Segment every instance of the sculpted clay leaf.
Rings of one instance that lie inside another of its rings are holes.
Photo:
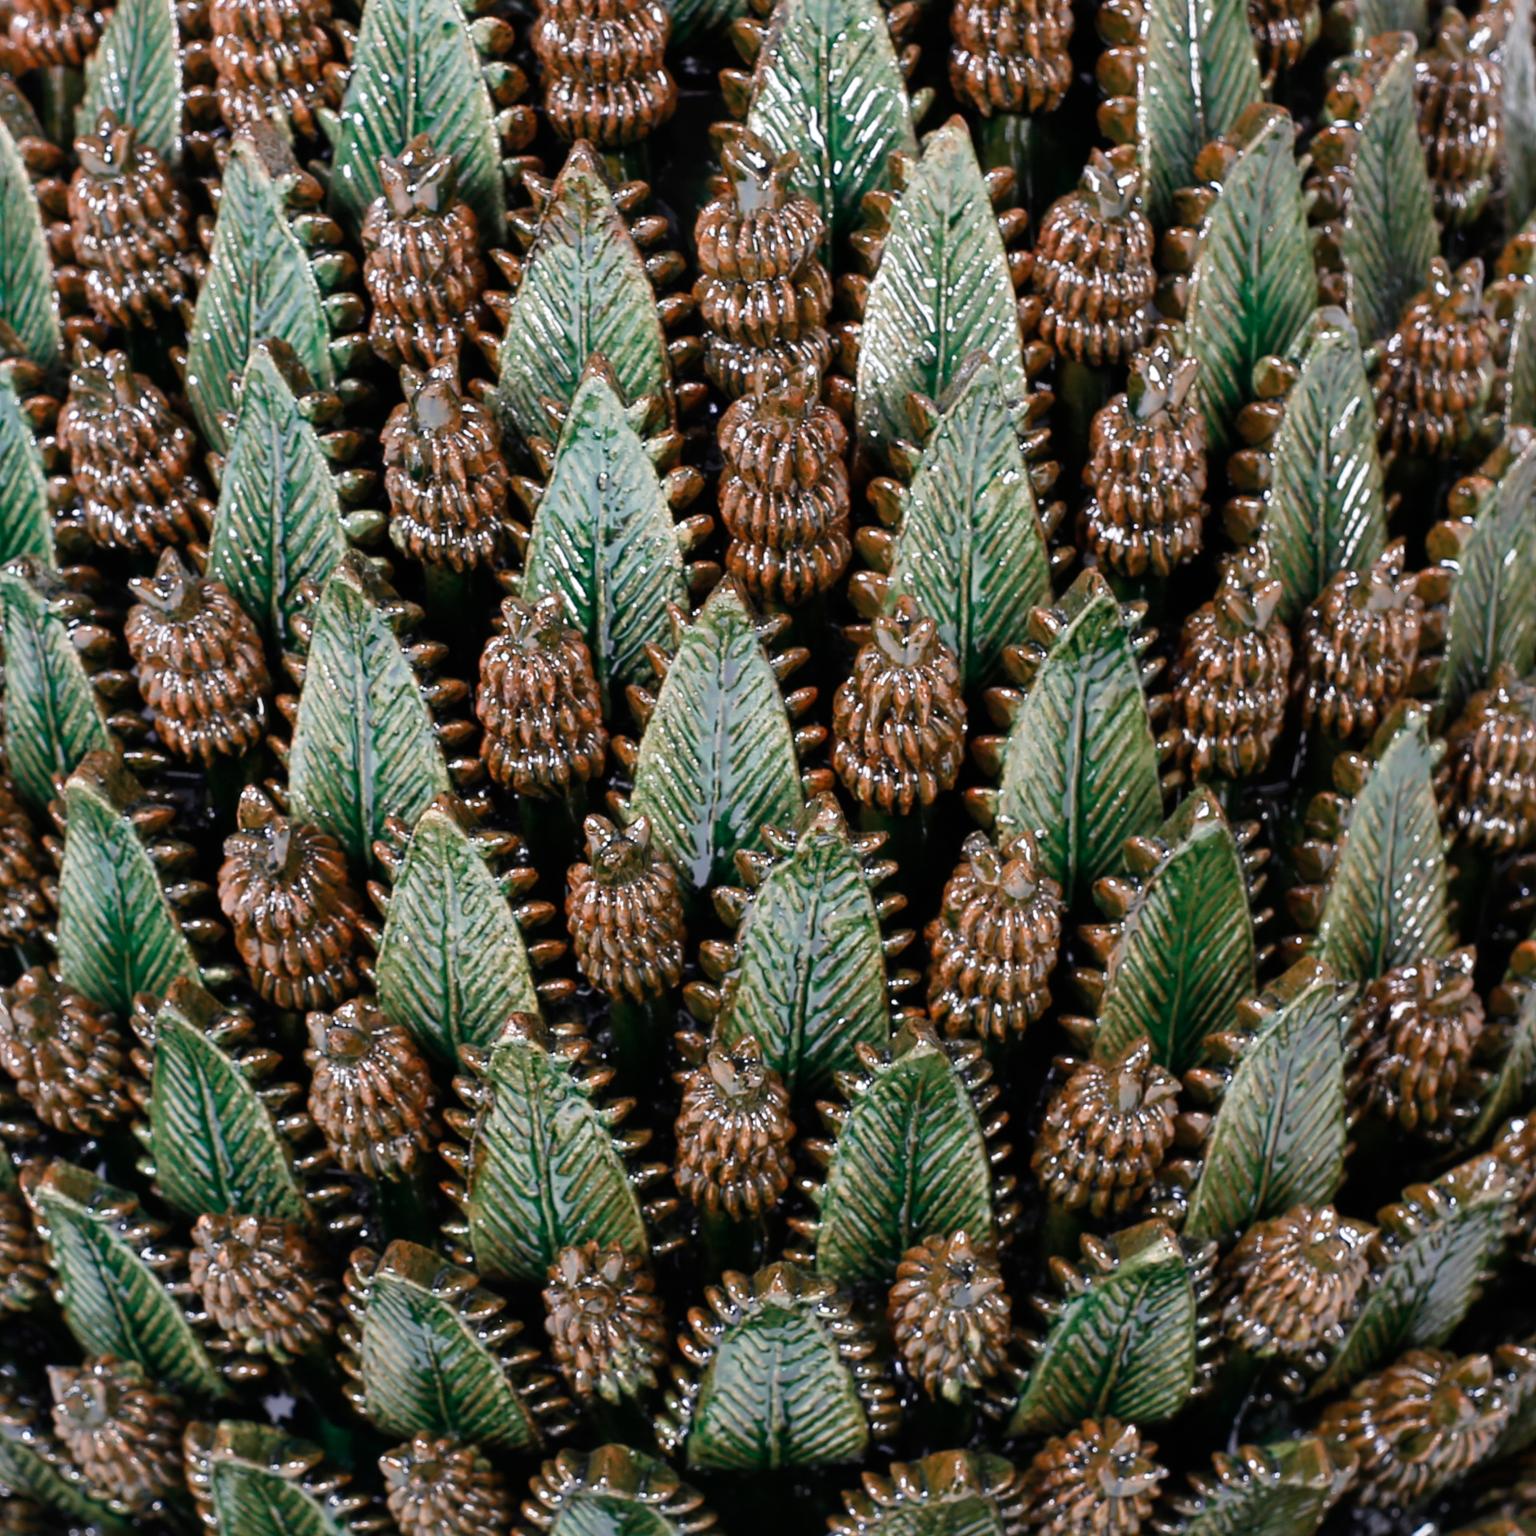
[[[121,123],[132,125],[137,141],[151,146],[168,164],[179,159],[182,107],[182,73],[176,10],[172,0],[123,0],[113,8],[96,50],[85,67],[85,93],[76,116],[81,132],[92,130],[101,111],[110,109]]]
[[[0,121],[0,320],[16,334],[26,358],[46,368],[59,358],[62,346],[51,262],[40,209],[10,126]]]
[[[0,563],[29,555],[48,568],[55,564],[51,516],[46,478],[39,449],[10,375],[0,371]]]

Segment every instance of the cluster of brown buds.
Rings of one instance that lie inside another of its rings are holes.
[[[552,127],[565,141],[584,139],[607,150],[640,142],[671,117],[677,105],[677,88],[664,60],[672,24],[666,7],[657,0],[542,0],[540,14],[530,34],[544,88],[544,105]]]
[[[1435,197],[1437,216],[1450,226],[1473,223],[1486,205],[1493,187],[1502,151],[1505,89],[1501,29],[1488,13],[1470,20],[1456,6],[1447,6],[1440,14],[1433,46],[1421,52],[1416,62],[1415,81],[1420,136]]]
[[[997,112],[1031,116],[1056,110],[1072,81],[1072,65],[1069,48],[1075,20],[1070,0],[953,0],[950,16],[952,43],[949,62],[949,80],[956,97],[986,118]]]

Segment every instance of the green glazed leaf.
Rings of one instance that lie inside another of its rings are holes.
[[[194,1423],[188,1427],[186,1438],[187,1477],[205,1528],[224,1536],[349,1536],[379,1529],[379,1521],[355,1524],[347,1517],[363,1501],[331,1491],[343,1480],[322,1475],[312,1487],[308,1475],[322,1459],[319,1451],[309,1443],[290,1437],[274,1426],[242,1421],[226,1421],[218,1424]]]
[[[75,117],[80,132],[93,131],[100,112],[110,109],[120,122],[133,127],[137,141],[149,145],[170,165],[179,159],[182,106],[182,79],[178,29],[174,0],[121,0],[111,12],[98,45],[85,67],[85,93]]]
[[[39,206],[10,126],[0,121],[0,320],[15,332],[28,359],[42,367],[50,367],[61,355],[61,339],[51,261]]]
[[[1249,1224],[1300,1204],[1321,1205],[1332,1201],[1342,1181],[1346,1146],[1344,1029],[1350,1004],[1350,990],[1337,984],[1318,962],[1306,959],[1286,973],[1265,996],[1254,1029],[1230,1036],[1233,1064],[1206,1142],[1200,1179],[1191,1196],[1183,1231],[1189,1239],[1225,1241],[1240,1234]]]
[[[224,454],[230,447],[229,423],[236,405],[236,391],[258,341],[286,341],[316,385],[328,388],[336,382],[320,285],[284,212],[282,182],[269,171],[251,138],[237,137],[225,171],[209,269],[198,298],[189,338],[186,386],[199,426],[212,449]]]
[[[685,630],[662,684],[639,747],[630,813],[649,816],[657,841],[695,890],[720,881],[732,874],[737,851],[757,845],[766,826],[791,822],[802,804],[798,765],[789,718],[772,666],[756,633],[751,615],[733,584],[720,585]]]
[[[1262,1447],[1240,1446],[1235,1456],[1217,1453],[1213,1473],[1198,1473],[1192,1480],[1192,1492],[1173,1501],[1180,1519],[1168,1528],[1179,1536],[1312,1536],[1351,1481],[1351,1471],[1334,1463],[1324,1442],[1315,1436],[1305,1436]]]
[[[1362,48],[1372,38],[1391,32],[1408,32],[1427,42],[1430,31],[1427,0],[1353,0],[1349,45],[1356,49]]]
[[[573,401],[588,361],[598,353],[608,362],[623,398],[630,401],[662,393],[669,377],[670,365],[653,286],[642,257],[614,200],[600,161],[589,145],[582,141],[572,148],[543,209],[533,246],[526,257],[500,349],[497,405],[504,429],[526,437],[546,432],[545,398],[564,406]]]
[[[1070,900],[1083,898],[1095,879],[1121,869],[1125,839],[1155,831],[1162,816],[1157,753],[1132,642],[1115,597],[1101,574],[1086,570],[1058,605],[1066,625],[1050,644],[1008,732],[996,816],[1001,827],[1022,827],[1039,833],[1040,871],[1058,881]]]
[[[29,555],[49,569],[55,565],[51,517],[47,491],[47,481],[38,444],[22,408],[10,374],[0,370],[0,563]]]
[[[1500,264],[1500,277],[1485,290],[1488,311],[1498,329],[1501,373],[1493,398],[1506,431],[1519,426],[1536,426],[1536,230],[1529,223],[1506,249]]]
[[[649,677],[644,647],[670,637],[669,605],[687,606],[681,547],[661,479],[624,406],[601,371],[589,369],[571,404],[544,492],[539,501],[525,560],[522,595],[530,601],[554,592],[564,599],[568,621],[584,632],[604,696],[612,696],[616,685]]]
[[[446,802],[429,805],[416,825],[392,889],[375,968],[379,1004],[388,1019],[409,1029],[417,1041],[449,1064],[456,1063],[461,1044],[489,1046],[510,1014],[540,1012],[526,945],[506,897],[462,823]]]
[[[1536,9],[1530,0],[1510,0],[1502,20],[1506,39],[1501,53],[1503,84],[1505,183],[1508,221],[1512,226],[1524,223],[1536,209],[1536,46],[1531,41],[1536,31]]]
[[[389,816],[413,824],[436,796],[450,789],[447,767],[414,672],[383,611],[373,597],[361,566],[349,557],[334,572],[318,601],[289,757],[290,788],[295,814],[333,834],[356,863],[366,864]]]
[[[1017,1523],[1019,1479],[1016,1469],[1002,1457],[988,1452],[940,1451],[903,1465],[891,1478],[865,1473],[859,1489],[846,1491],[842,1497],[847,1512],[828,1521],[838,1536],[975,1536],[1007,1536]]]
[[[1216,798],[1203,786],[1187,797],[1163,828],[1159,839],[1167,849],[1135,896],[1108,964],[1094,1037],[1094,1058],[1114,1062],[1144,1034],[1150,1038],[1154,1059],[1178,1075],[1203,1059],[1206,1036],[1228,1026],[1239,1002],[1255,989],[1255,950],[1246,874],[1240,849]]]
[[[14,1419],[3,1411],[10,1404],[0,1397],[0,1482],[13,1497],[30,1499],[77,1522],[94,1536],[118,1536],[135,1528],[92,1495],[80,1473],[59,1456],[45,1454],[45,1443],[19,1414]]]
[[[399,155],[416,135],[426,133],[438,151],[452,154],[459,194],[475,211],[483,240],[495,245],[504,239],[505,197],[495,113],[464,7],[451,0],[372,0],[364,8],[349,80],[333,137],[335,148],[330,180],[332,206],[357,230],[370,202],[383,193],[380,159]]]
[[[589,1452],[566,1448],[555,1461],[546,1462],[533,1487],[548,1536],[691,1536],[709,1516],[698,1493],[682,1481],[665,1462],[620,1444],[607,1444]]]
[[[885,457],[895,441],[910,434],[909,397],[915,393],[937,400],[945,398],[967,358],[980,351],[992,361],[1000,391],[1021,431],[1026,425],[1028,382],[1025,375],[1016,295],[999,226],[966,124],[957,117],[929,137],[896,202],[864,310],[857,374],[857,423],[860,442]]]
[[[339,497],[317,434],[301,413],[293,388],[268,343],[258,342],[251,352],[241,381],[228,458],[224,466],[207,573],[222,582],[273,643],[281,647],[287,640],[297,587],[306,579],[323,586],[346,551]]]
[[[749,14],[749,7],[745,0],[669,0],[668,7],[672,22],[672,44],[680,44],[709,34],[722,32],[731,23]]]

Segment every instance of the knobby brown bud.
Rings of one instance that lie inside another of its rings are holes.
[[[503,787],[535,798],[556,798],[603,773],[608,738],[590,651],[580,630],[566,623],[563,601],[557,593],[532,602],[510,596],[503,600],[497,634],[490,637],[482,653],[475,710],[483,729],[482,754],[492,778]]]
[[[1096,413],[1091,426],[1089,460],[1082,475],[1090,494],[1079,519],[1082,542],[1109,569],[1124,576],[1167,575],[1198,552],[1202,542],[1207,476],[1205,419],[1192,389],[1199,369],[1197,359],[1177,356],[1171,337],[1162,334],[1131,359],[1127,390]]]
[[[54,1403],[51,1419],[66,1454],[96,1494],[121,1502],[131,1514],[145,1515],[182,1485],[180,1412],[177,1400],[158,1388],[138,1363],[109,1356],[89,1357],[78,1367],[50,1366],[48,1372]]]
[[[905,1251],[888,1298],[887,1313],[895,1344],[911,1376],[929,1396],[961,1403],[968,1391],[979,1389],[1005,1369],[1012,1327],[1010,1302],[995,1255],[988,1245],[974,1243],[962,1229],[947,1237],[933,1236]]]
[[[0,996],[0,1065],[15,1082],[18,1093],[45,1126],[68,1134],[94,1136],[132,1111],[132,1101],[127,1089],[128,1044],[113,1017],[39,966],[26,972]]]
[[[1072,82],[1072,66],[1069,47],[1074,25],[1071,0],[953,0],[950,17],[951,42],[949,80],[956,97],[986,118],[997,112],[1030,115],[1055,111]]]
[[[7,1313],[29,1311],[47,1295],[51,1273],[41,1241],[33,1226],[25,1203],[18,1190],[0,1188],[0,1317]]]
[[[1247,16],[1257,49],[1261,71],[1267,80],[1294,68],[1315,42],[1321,29],[1320,0],[1247,0]]]
[[[582,138],[606,150],[637,143],[670,118],[677,105],[677,88],[664,60],[672,22],[661,0],[541,0],[541,11],[530,36],[544,89],[544,105],[553,130],[569,143]]]
[[[422,374],[403,368],[401,378],[405,400],[393,410],[381,434],[386,489],[391,509],[390,534],[395,546],[413,559],[462,571],[495,561],[509,534],[508,500],[511,484],[492,410],[464,395],[459,383],[457,354],[452,354]]]
[[[1536,687],[1518,678],[1511,667],[1502,664],[1495,672],[1489,687],[1472,695],[1461,717],[1447,731],[1447,753],[1436,774],[1445,820],[1473,844],[1499,854],[1528,849],[1536,839]]]
[[[294,1223],[246,1215],[204,1214],[194,1223],[189,1261],[191,1283],[213,1323],[246,1351],[286,1362],[326,1346],[340,1316],[337,1286],[326,1270],[323,1257]]]
[[[1048,1198],[1068,1210],[1087,1208],[1093,1217],[1120,1216],[1139,1202],[1150,1188],[1174,1137],[1178,1080],[1152,1059],[1150,1043],[1143,1037],[1110,1065],[1064,1058],[1058,1063],[1069,1075],[1049,1103],[1032,1159],[1033,1170]]]
[[[1038,333],[1061,357],[1098,367],[1122,363],[1150,340],[1153,324],[1152,300],[1156,285],[1154,231],[1143,209],[1142,178],[1133,145],[1125,145],[1107,153],[1092,150],[1077,189],[1053,202],[1040,224],[1030,281],[1043,306]]]
[[[133,373],[125,352],[102,352],[83,338],[78,343],[67,397],[58,419],[58,438],[69,454],[71,474],[79,493],[86,531],[97,545],[155,554],[163,546],[202,538],[214,511],[195,470],[197,437],[147,377]]]
[[[1067,1434],[1050,1439],[1036,1455],[1023,1478],[1025,1528],[1038,1536],[1135,1536],[1148,1525],[1160,1485],[1167,1473],[1154,1459],[1156,1444],[1143,1442],[1136,1427],[1110,1418],[1101,1421],[1089,1419]]]
[[[553,1360],[575,1397],[584,1400],[596,1395],[612,1403],[655,1386],[668,1354],[663,1309],[643,1259],[616,1244],[602,1245],[593,1241],[563,1249],[551,1266],[543,1297]]]
[[[318,111],[340,106],[343,72],[330,28],[332,13],[331,0],[209,0],[208,15],[212,33],[211,53],[216,76],[216,94],[221,117],[231,131],[265,125],[273,115],[285,117],[297,135],[312,139],[319,135]]]
[[[19,946],[38,936],[47,925],[52,909],[41,884],[50,866],[28,813],[18,800],[12,780],[0,772],[0,941]]]
[[[1456,6],[1447,6],[1440,14],[1434,46],[1420,51],[1415,67],[1415,90],[1420,134],[1439,219],[1456,227],[1474,222],[1486,204],[1500,164],[1504,131],[1504,66],[1500,54],[1498,29],[1481,14],[1471,22]]]
[[[914,599],[903,594],[892,612],[874,618],[871,639],[857,653],[851,674],[838,688],[833,705],[833,765],[853,798],[889,814],[906,815],[921,805],[927,805],[955,784],[964,756],[966,713],[956,653],[942,640],[936,622],[922,614]]]
[[[764,1216],[776,1206],[793,1177],[792,1146],[795,1128],[789,1116],[789,1095],[778,1073],[763,1062],[760,1041],[748,1034],[728,1046],[712,1043],[701,1063],[676,1075],[682,1087],[682,1105],[676,1124],[677,1162],[674,1179],[680,1192],[706,1214],[723,1213],[733,1220]]]
[[[432,1145],[433,1087],[430,1071],[407,1030],[389,1022],[369,998],[355,998],[332,1013],[311,1012],[307,1019],[310,1043],[303,1055],[313,1074],[308,1101],[310,1114],[343,1170],[382,1179],[407,1173]]]
[[[419,1431],[411,1440],[380,1456],[379,1464],[385,1480],[387,1506],[402,1536],[508,1536],[514,1508],[503,1476],[477,1447],[452,1436],[435,1436]]]
[[[260,998],[278,1008],[295,1011],[336,1007],[359,987],[358,950],[365,925],[340,846],[326,831],[281,815],[261,789],[251,786],[242,793],[237,813],[237,829],[226,841],[218,881],[219,902],[232,927],[236,947]]]
[[[673,864],[653,845],[649,819],[642,815],[622,831],[604,816],[592,815],[584,821],[587,861],[573,864],[568,873],[566,913],[577,962],[586,979],[609,998],[641,1001],[662,995],[677,985],[682,975],[685,923],[680,884]]]
[[[79,70],[94,51],[110,12],[86,0],[14,0],[10,9],[8,32],[10,42],[20,53],[28,68],[65,67]]]
[[[931,956],[927,981],[928,1012],[934,1024],[951,1037],[967,1036],[1000,1042],[1022,1032],[1050,1006],[1049,977],[1056,964],[1062,935],[1062,894],[1058,882],[1038,872],[1038,852],[1033,834],[1023,829],[997,847],[979,830],[966,837],[961,859],[944,888],[940,913],[925,930]]]
[[[477,218],[469,205],[457,196],[452,155],[436,151],[426,133],[415,136],[399,156],[385,155],[379,162],[384,191],[369,205],[360,232],[366,254],[363,275],[372,307],[368,337],[374,353],[393,366],[426,370],[460,349],[468,317],[485,285],[485,270],[480,256]]]
[[[848,433],[837,415],[817,398],[818,383],[813,372],[789,381],[759,379],[722,414],[718,434],[724,465],[719,495],[721,516],[730,537],[725,566],[755,601],[793,607],[838,584],[850,559],[848,474],[844,459]]]

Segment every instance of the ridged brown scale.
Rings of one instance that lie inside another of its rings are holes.
[[[318,112],[340,106],[344,75],[332,29],[332,0],[208,0],[207,13],[212,36],[209,48],[216,77],[215,93],[221,118],[231,131],[263,124],[274,115],[285,118],[296,134],[312,139],[320,135]]]
[[[472,208],[458,196],[452,156],[435,149],[428,134],[418,134],[398,156],[386,155],[379,161],[383,191],[368,207],[360,232],[365,253],[363,275],[370,302],[369,341],[375,354],[393,366],[427,369],[461,349],[468,317],[485,286],[486,272],[479,255],[479,227]]]
[[[656,1385],[667,1358],[667,1339],[663,1307],[644,1259],[614,1243],[606,1245],[591,1241],[562,1249],[550,1267],[543,1296],[552,1357],[574,1398],[582,1401],[596,1396],[613,1404]]]
[[[1415,88],[1420,136],[1435,197],[1437,217],[1453,227],[1470,224],[1482,213],[1499,172],[1504,131],[1505,70],[1500,47],[1500,29],[1482,14],[1471,21],[1453,5],[1440,12],[1434,45],[1421,51],[1415,64]]]
[[[514,1507],[503,1475],[478,1447],[451,1435],[437,1436],[422,1432],[378,1458],[385,1485],[387,1506],[401,1536],[508,1536]]]
[[[606,150],[639,143],[673,115],[677,104],[677,88],[664,60],[671,29],[670,15],[660,0],[541,0],[541,11],[530,37],[539,66],[545,111],[555,132],[568,142],[584,139]]]
[[[1319,0],[1247,0],[1247,16],[1257,50],[1261,72],[1267,81],[1294,69],[1315,43],[1321,30],[1322,22]]]
[[[7,1313],[31,1311],[47,1296],[51,1277],[42,1243],[33,1225],[24,1199],[16,1189],[0,1188],[0,1319]]]
[[[129,1063],[127,1039],[114,1018],[41,967],[33,967],[0,995],[0,1067],[12,1078],[21,1097],[45,1126],[70,1135],[95,1136],[125,1117],[134,1107],[128,1089]]]
[[[1437,771],[1437,786],[1446,822],[1475,846],[1497,854],[1529,849],[1536,840],[1536,686],[1519,678],[1506,663],[1496,669],[1488,687],[1472,695],[1460,717],[1452,723],[1446,734],[1447,752]]]
[[[724,463],[719,493],[720,516],[730,536],[725,567],[755,602],[795,607],[840,583],[851,555],[846,429],[837,414],[817,398],[817,377],[810,372],[792,381],[769,381],[762,376],[722,414],[717,435]]]
[[[62,67],[80,69],[94,50],[111,11],[88,1],[82,4],[64,0],[11,0],[7,37],[28,68]]]
[[[237,949],[260,998],[278,1008],[290,1011],[335,1008],[360,986],[359,953],[366,925],[339,843],[321,828],[284,816],[261,790],[251,785],[242,794],[237,811],[237,830],[226,839],[218,880],[219,905],[230,922]]]
[[[986,118],[996,113],[1031,115],[1055,111],[1072,82],[1073,68],[1069,50],[1074,22],[1071,0],[953,0],[950,15],[951,48],[949,59],[949,80],[956,97]]]
[[[53,1399],[52,1422],[67,1457],[82,1473],[88,1486],[102,1496],[120,1502],[132,1514],[147,1515],[181,1487],[181,1410],[176,1399],[161,1389],[137,1362],[108,1356],[88,1357],[78,1366],[51,1365],[48,1372]]]
[[[1161,1483],[1168,1473],[1154,1459],[1158,1446],[1143,1440],[1136,1426],[1109,1418],[1084,1420],[1079,1426],[1046,1442],[1023,1474],[1025,1529],[1040,1536],[1134,1536],[1148,1528]]]
[[[194,466],[199,452],[196,436],[150,379],[133,372],[125,352],[103,352],[83,338],[78,344],[67,397],[58,419],[58,440],[67,453],[88,536],[101,547],[155,554],[164,546],[200,539],[211,522],[213,508]]]
[[[29,815],[17,797],[13,781],[0,772],[0,942],[21,946],[39,936],[48,924],[52,909],[44,888],[44,879],[51,874],[51,867]]]
[[[1011,1304],[994,1251],[962,1232],[931,1236],[907,1250],[899,1262],[887,1303],[887,1316],[896,1347],[910,1375],[928,1396],[958,1403],[1007,1370],[1007,1348],[1012,1332]]]

